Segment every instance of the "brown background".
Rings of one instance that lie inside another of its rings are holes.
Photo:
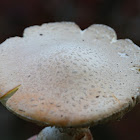
[[[115,29],[118,35],[118,38],[129,38],[133,40],[136,44],[140,46],[140,0],[0,0],[0,43],[4,41],[7,38],[14,36],[22,36],[23,29],[29,26],[39,24],[56,21],[74,21],[83,29],[87,27],[92,24],[96,23],[105,24],[110,26]],[[111,123],[107,125],[102,125],[92,128],[91,129],[93,134],[96,139],[94,140],[140,140],[140,105],[137,105],[131,112],[124,116],[122,120]],[[37,133],[41,130],[41,127],[36,126],[35,124],[29,123],[20,119],[14,115],[9,112],[0,104],[0,140],[25,140],[29,137]]]

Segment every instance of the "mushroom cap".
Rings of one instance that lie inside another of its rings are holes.
[[[10,38],[0,45],[0,89],[2,93],[6,93],[19,85],[21,85],[17,92],[6,101],[6,107],[19,116],[30,121],[47,126],[70,127],[80,127],[89,126],[120,118],[139,101],[140,93],[140,48],[134,44],[131,40],[127,39],[123,40],[121,39],[117,40],[115,31],[111,28],[105,25],[101,25],[95,24],[82,31],[76,24],[69,22],[58,22],[56,23],[50,23],[39,26],[33,26],[25,29],[23,37],[16,37]]]

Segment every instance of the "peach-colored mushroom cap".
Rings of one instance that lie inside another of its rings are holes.
[[[76,24],[69,22],[61,22],[59,23],[50,23],[39,26],[35,26],[25,29],[23,37],[15,37],[8,39],[0,45],[0,92],[4,94],[16,87],[20,85],[18,91],[7,100],[5,105],[10,110],[22,118],[41,124],[48,126],[73,127],[90,126],[106,121],[119,118],[139,101],[140,90],[139,92],[140,84],[140,48],[128,39],[122,40],[116,40],[116,34],[112,28],[104,25],[93,25],[82,31]]]

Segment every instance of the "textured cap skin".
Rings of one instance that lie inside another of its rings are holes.
[[[128,39],[122,40],[123,39],[117,40],[115,31],[109,27],[104,25],[93,25],[82,31],[76,24],[69,22],[60,22],[56,23],[50,23],[39,26],[35,26],[25,29],[23,37],[16,37],[8,39],[0,45],[0,90],[2,94],[6,93],[19,85],[21,85],[18,91],[11,97],[10,97],[6,103],[7,108],[22,118],[47,126],[72,127],[81,127],[93,125],[114,119],[117,119],[121,117],[128,111],[139,101],[140,93],[140,48]]]

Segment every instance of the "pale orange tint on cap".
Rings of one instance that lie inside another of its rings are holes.
[[[3,93],[5,93],[18,85],[22,85],[19,89],[6,103],[7,108],[23,118],[40,124],[55,126],[68,127],[88,126],[100,123],[104,120],[112,120],[111,116],[117,118],[121,117],[121,116],[138,102],[138,98],[140,94],[139,90],[140,76],[139,78],[140,71],[138,70],[140,59],[140,49],[131,40],[117,40],[114,30],[107,26],[103,25],[93,25],[82,31],[78,26],[73,23],[65,22],[61,22],[59,23],[54,23],[44,24],[41,26],[35,26],[25,29],[24,33],[24,37],[20,38],[21,37],[10,38],[0,45],[0,67],[1,65],[0,74],[1,79],[0,82],[0,88]]]

